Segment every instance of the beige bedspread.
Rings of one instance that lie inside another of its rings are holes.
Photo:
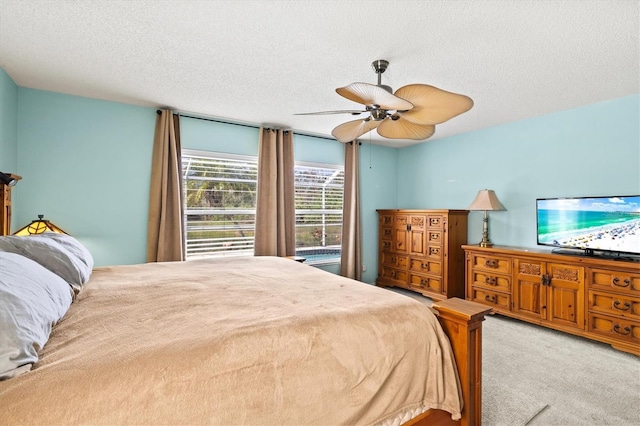
[[[57,324],[33,371],[0,383],[0,424],[67,424],[225,424],[303,425],[376,424],[413,407],[441,408],[458,416],[461,408],[458,380],[449,343],[433,314],[421,303],[387,290],[343,278],[291,260],[267,257],[247,257],[95,268],[91,279],[61,322]]]

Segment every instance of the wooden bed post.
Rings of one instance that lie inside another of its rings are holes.
[[[0,183],[0,236],[9,235],[11,234],[10,230],[11,222],[11,191],[12,187]],[[20,180],[22,177],[14,174],[9,174],[10,177],[16,180]]]
[[[451,414],[441,410],[430,410],[405,423],[403,426],[444,425],[481,426],[482,417],[481,395],[482,355],[482,323],[486,314],[491,312],[491,308],[481,304],[457,298],[451,298],[433,303],[434,310],[443,329],[449,338],[454,355],[460,379],[464,404],[460,421],[451,421]]]
[[[460,425],[477,426],[481,425],[482,415],[481,397],[482,389],[481,385],[482,369],[482,323],[486,314],[491,312],[491,308],[481,304],[456,298],[451,298],[432,304],[437,311],[439,320],[444,330],[451,342],[461,383],[464,405]]]

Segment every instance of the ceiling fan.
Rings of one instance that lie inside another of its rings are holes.
[[[435,126],[467,111],[473,107],[473,100],[467,96],[450,92],[426,84],[412,84],[402,87],[393,94],[391,87],[381,84],[381,76],[386,70],[389,64],[388,60],[376,60],[371,64],[379,78],[377,85],[358,82],[336,89],[337,93],[350,100],[364,105],[364,110],[342,110],[295,114],[302,115],[346,114],[357,115],[368,112],[367,117],[342,124],[332,129],[332,135],[342,143],[350,142],[375,128],[380,136],[391,139],[426,140],[435,133]]]

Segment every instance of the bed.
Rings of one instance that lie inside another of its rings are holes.
[[[480,423],[481,324],[487,307],[455,298],[434,304],[435,313],[420,302],[388,290],[341,277],[289,259],[273,257],[238,257],[93,268],[93,258],[77,240],[56,233],[27,237],[0,237],[0,288],[5,302],[20,296],[19,292],[56,282],[55,289],[44,289],[53,306],[37,339],[30,336],[22,351],[4,347],[9,339],[0,335],[0,424],[296,424],[439,424],[443,421],[470,425]],[[17,303],[3,307],[5,321],[18,328],[16,315],[7,314]],[[40,312],[41,299],[22,309]],[[10,289],[19,280],[20,289]],[[30,293],[25,299],[40,297]],[[29,281],[34,269],[37,277]]]

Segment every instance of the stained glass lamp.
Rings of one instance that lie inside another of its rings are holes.
[[[51,232],[65,234],[69,234],[49,221],[44,219],[44,215],[38,215],[38,219],[33,221],[29,224],[15,232],[14,235],[19,236],[27,236],[37,234],[41,234],[45,232]]]

